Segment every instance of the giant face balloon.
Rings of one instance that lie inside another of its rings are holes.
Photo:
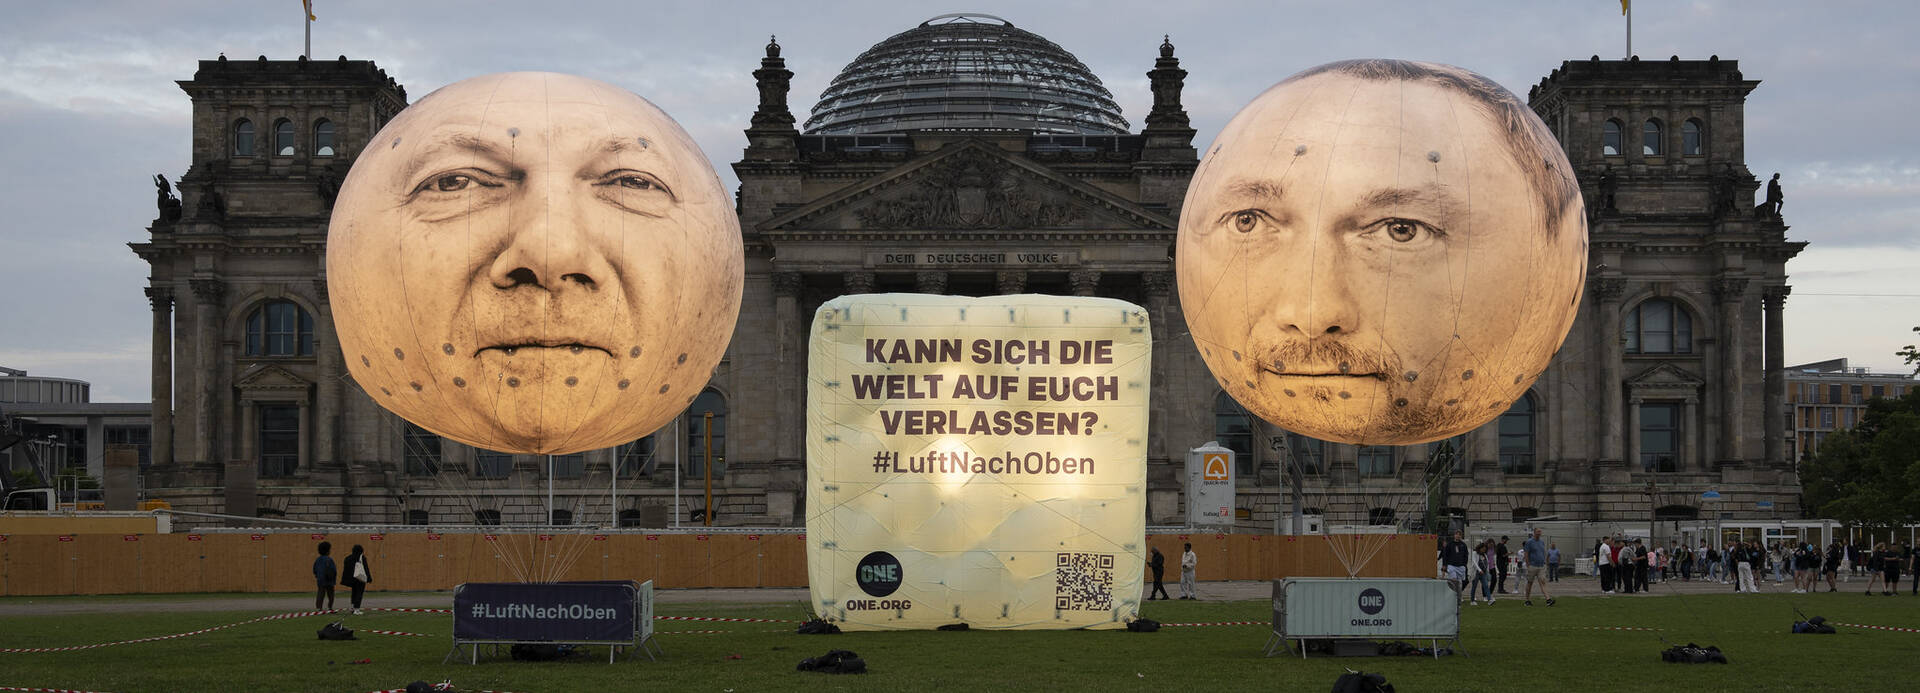
[[[354,164],[339,193],[329,231],[328,274],[336,328],[352,376],[378,404],[431,431],[466,444],[507,452],[565,453],[616,445],[652,432],[691,402],[721,357],[737,320],[743,281],[743,248],[732,203],[703,154],[676,122],[643,98],[599,81],[552,73],[507,73],[474,78],[439,89],[407,109],[380,131]]]
[[[1510,93],[1480,75],[1450,66],[1385,60],[1337,62],[1300,73],[1268,90],[1236,115],[1209,150],[1189,188],[1178,229],[1178,287],[1190,330],[1210,369],[1228,393],[1262,418],[1293,432],[1331,441],[1361,444],[1407,444],[1441,439],[1473,429],[1505,411],[1544,369],[1571,327],[1584,277],[1586,234],[1583,206],[1567,160],[1545,125]]]

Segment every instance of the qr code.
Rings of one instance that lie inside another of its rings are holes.
[[[1094,611],[1109,610],[1113,608],[1113,595],[1115,556],[1110,554],[1076,553],[1058,553],[1056,563],[1056,610],[1085,610]]]

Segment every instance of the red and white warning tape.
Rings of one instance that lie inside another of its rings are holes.
[[[1662,628],[1646,627],[1610,626],[1575,626],[1567,628],[1573,629],[1590,630],[1631,631],[1662,631]]]
[[[660,635],[665,635],[670,634],[674,635],[695,634],[720,634],[737,633],[740,631],[720,630],[673,630],[669,631],[656,631],[655,634]]]
[[[1229,621],[1227,622],[1206,622],[1184,623],[1165,623],[1159,624],[1163,627],[1181,627],[1204,626],[1237,626],[1260,625],[1268,625],[1268,622],[1256,621]]]
[[[1903,632],[1913,632],[1920,633],[1920,629],[1912,628],[1858,624],[1834,622],[1831,625],[1859,628]]]
[[[402,612],[411,613],[439,613],[448,614],[452,613],[452,609],[424,608],[369,608],[368,611]]]
[[[77,689],[53,688],[22,687],[0,686],[0,691],[19,691],[37,693],[102,693],[95,691],[88,691]]]
[[[239,622],[180,633],[113,642],[61,647],[27,648],[0,648],[0,653],[35,653],[76,651],[181,638],[266,621],[296,618],[335,613],[331,611],[305,611],[266,616]]]
[[[396,689],[384,689],[367,692],[370,693],[407,693],[407,689],[402,688]],[[463,693],[513,693],[509,691],[477,690],[475,691],[463,691]],[[76,693],[91,693],[89,692],[73,692]],[[457,689],[449,689],[452,690],[459,690]]]
[[[359,633],[367,633],[400,636],[423,637],[430,637],[424,634],[400,631],[371,629],[360,629],[355,631]]]

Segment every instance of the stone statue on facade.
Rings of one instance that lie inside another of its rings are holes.
[[[1616,196],[1618,180],[1609,164],[1599,177],[1598,182],[1600,197],[1599,204],[1595,206],[1599,211],[1609,213],[1617,211],[1616,204]]]
[[[168,224],[179,221],[182,216],[182,204],[180,200],[174,193],[170,184],[163,175],[155,174],[154,179],[157,190],[158,221]]]
[[[1766,196],[1763,208],[1767,214],[1774,218],[1780,218],[1784,197],[1779,180],[1781,176],[1777,171],[1768,183]]]

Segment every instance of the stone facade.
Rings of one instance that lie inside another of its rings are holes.
[[[1501,420],[1449,442],[1460,454],[1451,474],[1429,473],[1439,444],[1380,449],[1314,443],[1250,419],[1221,393],[1187,336],[1171,275],[1176,218],[1198,156],[1180,97],[1186,74],[1168,43],[1149,73],[1155,103],[1139,134],[1066,136],[1014,130],[924,130],[866,136],[801,133],[786,101],[791,75],[773,44],[755,74],[760,97],[736,171],[747,271],[740,322],[703,405],[721,415],[713,487],[719,525],[803,525],[806,339],[811,313],[839,294],[899,291],[976,295],[1046,293],[1124,298],[1150,310],[1155,342],[1149,440],[1149,523],[1179,522],[1184,451],[1218,437],[1242,450],[1239,502],[1245,528],[1269,528],[1292,507],[1283,460],[1301,460],[1303,506],[1337,524],[1407,519],[1425,509],[1434,483],[1447,481],[1450,508],[1472,521],[1506,521],[1517,515],[1635,521],[1658,507],[1674,519],[1702,511],[1694,498],[1715,488],[1737,509],[1760,497],[1791,505],[1799,490],[1785,454],[1780,373],[1779,311],[1786,295],[1785,264],[1803,244],[1786,241],[1783,221],[1751,203],[1758,183],[1743,164],[1743,98],[1758,82],[1744,80],[1733,61],[1581,61],[1565,63],[1531,91],[1530,102],[1566,146],[1592,211],[1590,288],[1566,345],[1528,397]],[[346,378],[331,333],[323,271],[329,180],[404,103],[404,91],[369,62],[206,62],[184,87],[194,98],[194,165],[180,181],[183,215],[154,223],[150,241],[132,247],[153,266],[155,450],[148,486],[181,508],[221,509],[226,460],[259,472],[256,513],[320,521],[469,523],[483,510],[509,523],[539,523],[548,502],[543,459],[516,455],[502,472],[480,478],[476,450],[441,440],[435,450]],[[698,410],[632,449],[585,452],[576,473],[554,481],[556,504],[574,523],[662,525],[704,506]],[[282,300],[312,316],[311,350],[286,344],[254,346],[250,316]],[[298,132],[293,154],[236,155],[232,139],[237,118],[251,118],[265,138],[282,115]],[[336,124],[335,156],[308,154],[319,114]],[[1658,154],[1642,154],[1642,125],[1659,119]],[[1609,119],[1622,129],[1615,155],[1602,150]],[[683,470],[676,518],[672,470]]]

